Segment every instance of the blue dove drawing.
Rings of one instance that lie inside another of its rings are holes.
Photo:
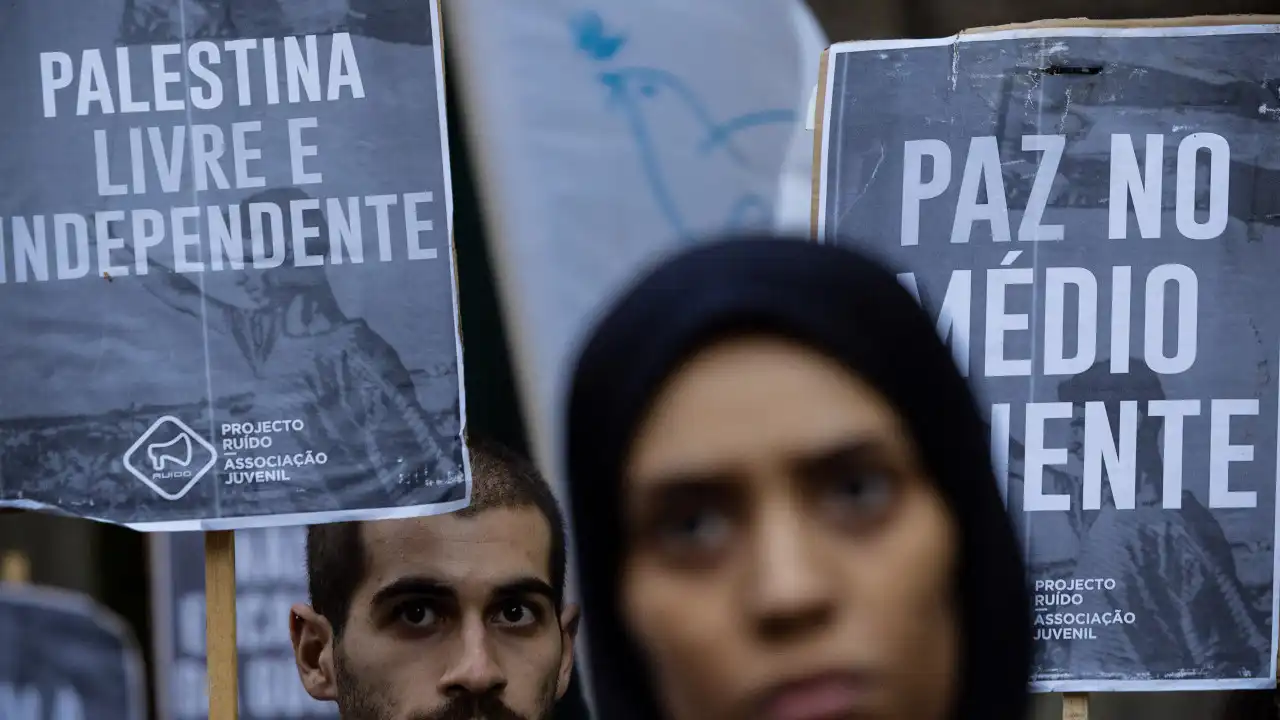
[[[687,237],[691,228],[686,214],[680,207],[665,156],[699,159],[707,163],[730,162],[745,169],[752,165],[739,141],[743,133],[760,128],[795,124],[799,114],[793,109],[769,109],[742,114],[718,121],[695,91],[676,74],[655,67],[606,65],[596,77],[606,90],[608,104],[623,116],[635,143],[647,183],[661,213],[678,236]],[[593,11],[584,11],[570,18],[570,27],[578,50],[593,61],[603,65],[611,62],[627,44],[627,35],[608,31],[600,15]],[[748,190],[730,201],[724,224],[726,228],[760,227],[771,222],[773,199]],[[651,130],[655,126],[689,128],[682,136],[664,132],[661,136]]]

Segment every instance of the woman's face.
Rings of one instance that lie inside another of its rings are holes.
[[[959,634],[955,608],[956,530],[954,521],[924,470],[900,417],[876,390],[832,360],[800,345],[763,336],[727,340],[704,349],[671,377],[640,427],[626,465],[625,510],[628,544],[621,590],[628,629],[644,651],[670,720],[946,720],[956,701]]]

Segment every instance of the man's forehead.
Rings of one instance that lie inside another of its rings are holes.
[[[550,560],[550,532],[546,522],[535,508],[490,508],[472,515],[449,514],[425,517],[363,523],[361,529],[367,565],[367,585],[375,589],[406,577],[426,578],[453,585],[468,585],[476,588],[501,583],[515,576],[548,579]]]

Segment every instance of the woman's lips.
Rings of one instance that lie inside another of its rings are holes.
[[[765,696],[761,704],[759,717],[763,720],[850,720],[860,711],[866,708],[869,692],[867,676],[854,673],[827,673],[785,683],[770,690]]]

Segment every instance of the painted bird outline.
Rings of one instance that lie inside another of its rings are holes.
[[[606,91],[608,105],[623,117],[635,143],[647,184],[663,217],[678,235],[686,238],[692,229],[686,214],[680,206],[665,156],[679,151],[665,134],[661,139],[652,130],[651,114],[661,105],[666,112],[682,115],[675,124],[693,127],[683,154],[709,162],[731,162],[743,170],[752,168],[751,158],[739,141],[745,132],[761,128],[793,124],[799,119],[795,109],[768,109],[740,114],[725,120],[718,120],[697,93],[675,73],[655,67],[606,65],[596,76]],[[570,26],[578,51],[602,66],[612,62],[629,41],[626,34],[609,31],[600,15],[593,11],[583,11],[571,17]],[[730,200],[724,224],[727,228],[761,227],[772,222],[773,197],[763,197],[757,192],[748,189]]]

